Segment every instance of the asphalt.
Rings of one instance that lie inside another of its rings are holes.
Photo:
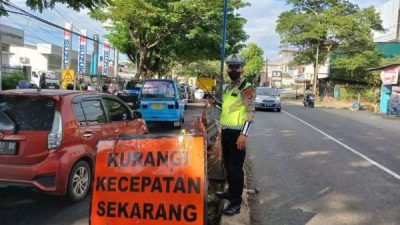
[[[248,147],[248,163],[250,167],[250,185],[255,186],[260,190],[259,194],[251,197],[251,224],[291,225],[310,224],[337,225],[346,224],[379,225],[400,224],[400,181],[398,177],[400,173],[400,121],[390,121],[369,113],[359,112],[352,112],[347,110],[309,109],[299,105],[284,104],[282,113],[270,112],[257,112]]]

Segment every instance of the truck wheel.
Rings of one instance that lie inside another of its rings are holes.
[[[87,162],[86,162],[82,160],[75,164],[71,171],[69,178],[67,194],[68,199],[73,202],[77,202],[85,198],[88,193],[91,186],[92,180],[92,175],[90,167]]]

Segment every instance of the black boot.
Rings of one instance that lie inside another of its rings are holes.
[[[228,207],[223,210],[223,214],[228,216],[232,216],[236,214],[240,213],[240,208],[241,208],[240,204],[236,204],[230,203],[228,206]]]
[[[217,192],[216,191],[215,196],[221,199],[223,199],[230,200],[232,196],[229,192]]]

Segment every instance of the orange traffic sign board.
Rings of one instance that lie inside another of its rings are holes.
[[[158,136],[151,136],[132,137],[122,138],[118,140],[103,140],[98,142],[95,166],[92,198],[90,216],[90,225],[127,225],[135,224],[158,225],[171,225],[188,224],[201,225],[205,224],[205,196],[206,192],[205,171],[205,141],[203,136]]]

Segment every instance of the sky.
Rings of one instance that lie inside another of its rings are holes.
[[[279,57],[279,53],[280,39],[279,35],[275,32],[276,24],[279,14],[290,9],[290,6],[286,4],[286,0],[247,0],[252,6],[244,8],[239,11],[239,12],[243,17],[247,19],[247,24],[245,25],[245,29],[249,36],[250,36],[248,42],[254,42],[264,50],[264,59],[275,59]],[[370,6],[378,6],[387,1],[388,0],[349,0],[352,2],[359,5],[362,8]]]
[[[253,42],[260,46],[264,51],[264,59],[275,59],[279,57],[279,52],[280,40],[279,35],[275,33],[276,21],[280,13],[291,8],[286,4],[286,0],[246,0],[252,5],[237,12],[247,19],[247,23],[245,29],[249,36],[248,42]],[[49,20],[63,27],[66,21],[72,22],[76,31],[85,28],[88,30],[88,37],[96,33],[105,35],[105,31],[100,22],[92,19],[87,15],[87,11],[76,12],[69,9],[63,5],[58,4],[54,10],[47,10],[42,13],[34,12],[25,7],[25,0],[12,0],[11,2],[18,6],[23,8],[42,18]],[[25,30],[25,41],[29,43],[50,43],[58,45],[62,45],[63,37],[62,31],[44,25],[32,19],[21,17],[23,16],[12,15],[8,17],[0,17],[0,23],[4,23]],[[359,5],[360,7],[377,6],[388,0],[349,0]],[[78,37],[74,37],[73,44],[73,49],[78,50]],[[93,50],[92,45],[89,41],[88,49],[89,53]],[[127,58],[121,55],[120,59],[124,60]],[[100,41],[104,41],[103,37]]]

